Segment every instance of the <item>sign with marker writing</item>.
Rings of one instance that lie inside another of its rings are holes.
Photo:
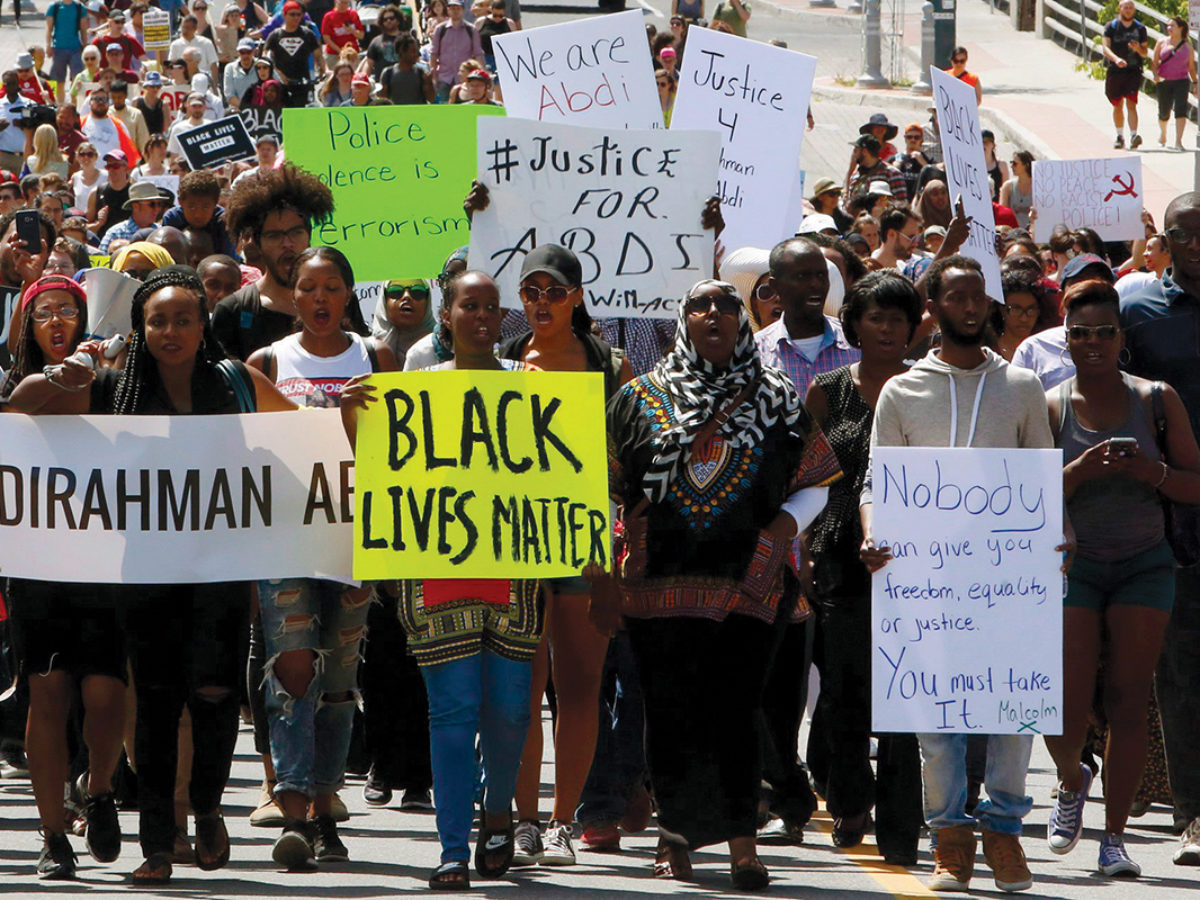
[[[1042,161],[1033,162],[1033,204],[1038,213],[1038,224],[1048,234],[1059,223],[1071,230],[1085,227],[1094,229],[1104,241],[1119,241],[1141,239],[1146,232],[1141,217],[1143,206],[1141,159],[1136,154],[1112,158]]]
[[[255,107],[251,106],[239,109],[238,114],[243,120],[249,133],[256,140],[260,135],[270,133],[282,141],[282,109],[275,109],[268,107]]]
[[[503,86],[505,107],[510,116],[549,122],[561,122],[593,127],[650,129],[663,127],[663,113],[658,97],[642,11],[638,9],[498,35],[492,38],[498,78]]]
[[[1062,453],[1056,450],[873,447],[874,543],[891,549],[894,558],[872,577],[872,729],[882,732],[1005,734],[1061,734],[1062,725],[1062,554],[1054,549],[1062,543]]]
[[[489,187],[490,206],[473,217],[469,266],[492,273],[501,286],[501,304],[517,309],[520,268],[525,255],[541,243],[558,243],[573,249],[582,264],[584,293],[589,312],[600,317],[675,318],[678,301],[689,288],[712,271],[713,235],[701,227],[702,207],[713,191],[720,138],[714,131],[608,131],[506,118],[480,121],[478,136],[479,181]]]
[[[816,63],[816,58],[710,29],[691,29],[671,118],[671,129],[710,129],[721,134],[718,186],[725,226],[721,239],[725,247],[770,247],[794,233],[799,220],[789,221],[790,192],[781,188],[781,174],[797,171]]]
[[[578,574],[587,564],[609,566],[610,532],[606,450],[604,440],[604,378],[598,373],[528,372],[449,370],[373,375],[377,401],[359,414],[356,458],[357,486],[354,566],[355,578],[537,578]]]
[[[0,445],[5,448],[0,474],[0,576],[52,581],[138,584],[234,581],[290,577],[349,578],[351,564],[353,465],[337,409],[289,413],[198,416],[0,416]]]
[[[255,147],[242,118],[234,113],[177,135],[177,139],[190,168],[194,170],[217,167],[223,163],[244,160],[255,156]]]
[[[961,195],[966,213],[971,219],[970,234],[959,252],[979,262],[982,267],[988,295],[996,301],[1003,301],[1000,267],[995,244],[995,220],[991,200],[991,189],[983,152],[977,102],[974,88],[935,67],[930,68],[936,117],[952,203]]]
[[[314,226],[312,242],[338,248],[351,260],[357,278],[365,280],[436,277],[449,253],[468,242],[470,226],[462,205],[475,176],[476,119],[504,115],[502,108],[468,104],[429,106],[374,106],[357,108],[287,109],[283,117],[288,160],[314,174],[333,191],[335,211],[327,221]]]
[[[167,112],[166,120],[169,122],[176,118],[187,103],[187,96],[193,91],[189,86],[175,84],[164,87],[158,96]]]

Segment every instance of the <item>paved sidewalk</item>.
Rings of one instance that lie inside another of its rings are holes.
[[[962,0],[958,6],[958,41],[970,51],[970,70],[981,78],[985,97],[980,117],[997,132],[1001,154],[1016,148],[1029,149],[1038,158],[1114,157],[1130,153],[1111,148],[1114,135],[1110,107],[1103,95],[1103,83],[1075,70],[1079,58],[1049,40],[1013,28],[1007,15],[992,12],[984,0]],[[822,31],[822,45],[791,45],[819,57],[816,99],[863,106],[863,121],[872,111],[886,111],[898,125],[915,120],[928,102],[904,88],[876,92],[842,85],[861,70],[860,44],[855,42],[862,18],[840,8],[829,10],[809,9],[807,0],[759,0],[803,31],[807,25]],[[1176,153],[1158,147],[1157,108],[1153,98],[1143,96],[1139,105],[1141,133],[1145,141],[1138,153],[1142,160],[1146,205],[1161,226],[1163,209],[1172,198],[1193,187],[1194,152]],[[920,49],[920,0],[905,0],[903,39],[911,73],[917,74]],[[833,52],[824,52],[825,34],[840,32],[844,24],[847,34]],[[1183,142],[1188,148],[1195,146],[1196,131],[1189,125]],[[842,161],[832,177],[841,177],[845,165]],[[752,36],[766,39],[761,29]]]

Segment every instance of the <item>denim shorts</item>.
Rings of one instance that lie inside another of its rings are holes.
[[[1169,543],[1163,542],[1130,558],[1118,560],[1098,560],[1076,557],[1068,577],[1068,588],[1064,606],[1086,608],[1102,611],[1109,606],[1118,605],[1140,606],[1167,611],[1173,607],[1175,592],[1175,562]]]

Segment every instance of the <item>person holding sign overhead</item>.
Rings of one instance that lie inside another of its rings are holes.
[[[942,344],[905,373],[891,378],[881,389],[876,407],[870,446],[1048,448],[1053,445],[1041,387],[1034,373],[1012,366],[985,346],[990,306],[980,263],[956,253],[934,261],[925,274],[927,309],[941,329]],[[999,890],[1011,892],[1029,889],[1033,882],[1019,839],[1022,821],[1033,805],[1025,789],[1033,735],[989,735],[985,799],[970,816],[964,809],[967,792],[966,733],[928,733],[919,735],[923,764],[925,820],[936,837],[934,874],[927,885],[934,890],[968,890],[976,860],[975,824],[981,825],[984,851]],[[861,496],[862,561],[873,574],[883,568],[892,556],[889,548],[875,545],[872,511],[872,481],[869,469]]]
[[[264,668],[271,751],[277,780],[274,792],[287,818],[271,854],[276,863],[292,872],[305,870],[314,858],[319,862],[347,861],[349,854],[339,836],[332,812],[333,796],[343,783],[356,703],[358,663],[372,590],[309,577],[259,581],[259,605],[267,659]],[[343,253],[325,246],[304,250],[297,259],[294,295],[302,330],[255,352],[247,363],[268,377],[282,394],[305,408],[338,406],[341,390],[349,378],[397,368],[390,349],[362,336],[369,333],[354,295],[354,275]],[[357,333],[342,330],[347,316]]]
[[[589,620],[590,590],[585,579],[577,576],[551,579],[543,585],[546,597],[546,633],[534,661],[531,718],[517,790],[516,864],[569,865],[576,861],[571,839],[575,811],[592,762],[599,724],[596,709],[603,665],[609,641]],[[591,319],[584,304],[582,265],[573,251],[555,244],[543,244],[527,254],[522,265],[520,295],[526,318],[532,329],[501,344],[499,357],[522,360],[548,371],[595,371],[604,373],[606,400],[634,376],[624,354],[590,333]],[[541,704],[551,669],[558,707],[555,725],[555,786],[553,814],[544,836],[538,832],[538,797],[542,758]]]
[[[761,699],[774,652],[789,621],[810,615],[791,561],[792,541],[824,507],[829,485],[842,476],[838,462],[819,427],[810,418],[790,380],[779,370],[763,366],[747,311],[732,284],[710,280],[698,282],[680,303],[675,345],[653,371],[622,386],[608,406],[612,498],[622,506],[629,551],[621,578],[621,600],[645,698],[647,759],[659,811],[660,837],[654,867],[655,877],[691,879],[690,850],[727,841],[734,889],[762,890],[769,875],[756,854],[756,831],[763,748],[760,741]]]
[[[437,826],[442,849],[441,863],[430,876],[429,887],[437,891],[469,890],[470,835],[475,781],[475,740],[479,734],[486,787],[475,855],[476,870],[483,878],[501,878],[514,858],[514,830],[511,808],[529,716],[532,662],[540,640],[543,625],[536,581],[497,579],[425,579],[400,581],[399,615],[409,638],[408,645],[421,668],[429,698],[430,737]],[[468,270],[445,283],[440,320],[452,339],[454,357],[430,370],[535,371],[537,367],[524,362],[497,359],[494,353],[503,314],[496,284],[486,273]],[[347,382],[340,397],[343,422],[352,448],[357,440],[357,411],[376,401],[375,388],[361,376]]]
[[[1175,561],[1164,529],[1163,500],[1200,504],[1200,453],[1184,405],[1171,386],[1121,373],[1118,357],[1125,344],[1119,316],[1119,295],[1110,283],[1094,279],[1072,285],[1065,294],[1067,345],[1077,373],[1047,393],[1050,421],[1064,455],[1064,494],[1079,545],[1064,604],[1064,722],[1062,735],[1044,738],[1057,766],[1059,782],[1048,825],[1049,850],[1059,855],[1072,851],[1082,835],[1083,809],[1094,773],[1080,761],[1095,693],[1104,633],[1108,636],[1101,696],[1109,729],[1104,765],[1105,828],[1100,843],[1098,869],[1104,875],[1140,875],[1141,867],[1129,857],[1122,840],[1127,818],[1142,777],[1147,755],[1147,712],[1153,678],[1175,594]]]

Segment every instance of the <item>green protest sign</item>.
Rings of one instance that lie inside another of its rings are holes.
[[[469,223],[461,206],[476,173],[476,123],[478,115],[504,115],[501,108],[466,104],[430,106],[379,106],[284,110],[283,124],[286,159],[314,174],[334,192],[335,212],[329,220],[313,228],[313,243],[336,247],[348,256],[359,280],[432,277],[439,273],[447,254],[469,242]]]

